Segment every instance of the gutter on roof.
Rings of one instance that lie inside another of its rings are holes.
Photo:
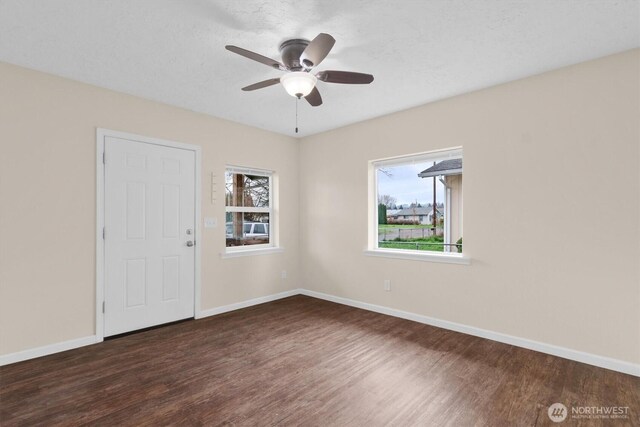
[[[459,168],[455,169],[450,169],[431,172],[424,173],[424,172],[418,174],[419,177],[423,178],[440,176],[444,176],[462,174],[462,168]]]

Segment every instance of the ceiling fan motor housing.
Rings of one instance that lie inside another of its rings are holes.
[[[302,53],[309,44],[309,40],[303,39],[291,39],[285,41],[281,44],[279,49],[281,53],[283,63],[292,71],[300,71],[304,68],[310,68],[315,64],[300,64],[300,57]]]

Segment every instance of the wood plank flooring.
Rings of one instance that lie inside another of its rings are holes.
[[[422,426],[640,425],[640,379],[631,376],[471,336],[303,296],[293,297],[201,320],[183,322],[122,337],[94,345],[0,368],[0,426],[70,425],[185,425]],[[558,401],[568,406],[629,406],[629,418],[620,420],[567,420],[560,424],[551,423],[547,414],[548,405]]]

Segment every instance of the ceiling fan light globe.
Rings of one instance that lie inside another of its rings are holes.
[[[308,96],[307,95],[312,91],[318,79],[313,74],[298,71],[285,74],[279,79],[289,95],[299,98]]]

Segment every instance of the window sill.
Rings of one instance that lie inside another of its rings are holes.
[[[467,265],[471,265],[471,259],[463,254],[428,253],[424,253],[424,251],[396,250],[382,249],[377,249],[373,250],[365,250],[364,254],[368,256],[401,259],[432,262],[456,264]]]
[[[227,258],[232,258],[248,256],[261,255],[266,255],[284,252],[284,248],[278,247],[271,247],[267,248],[245,249],[242,249],[220,253],[220,257],[224,259]]]

